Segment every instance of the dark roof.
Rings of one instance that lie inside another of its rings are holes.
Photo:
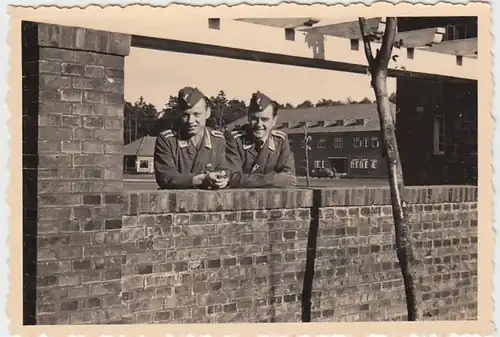
[[[152,157],[154,154],[154,150],[156,139],[156,137],[150,136],[145,136],[134,141],[128,144],[123,146],[123,152],[125,156],[137,156]]]
[[[306,108],[280,109],[276,128],[288,134],[297,133],[303,133],[303,125],[305,124],[309,133],[327,133],[348,132],[371,131],[378,131],[380,128],[377,106],[374,102],[369,104],[351,104],[331,106],[325,106]],[[247,122],[247,117],[243,117],[228,125],[228,129],[232,129]],[[391,109],[394,117],[395,115],[395,105],[391,103]]]

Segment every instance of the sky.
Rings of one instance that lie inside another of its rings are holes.
[[[314,103],[322,99],[343,100],[351,99],[360,100],[367,97],[373,100],[374,96],[373,90],[370,85],[370,79],[368,75],[257,62],[237,60],[225,58],[178,53],[137,48],[131,48],[130,54],[125,60],[125,99],[133,103],[142,95],[147,102],[154,104],[158,108],[163,108],[170,95],[176,95],[179,89],[185,86],[197,86],[206,96],[215,96],[220,89],[224,90],[229,100],[233,98],[248,101],[252,93],[259,90],[280,103],[299,104],[308,99]],[[396,91],[396,81],[392,78],[388,78],[388,93]]]

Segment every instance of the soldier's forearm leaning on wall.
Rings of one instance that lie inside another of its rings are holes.
[[[249,174],[245,174],[241,172],[231,172],[229,186],[235,188],[274,188],[274,178],[276,173],[272,172],[267,174],[257,173]]]
[[[158,186],[162,189],[191,189],[196,187],[193,184],[193,180],[194,174],[180,174],[176,171],[168,170],[169,171],[157,172],[156,175],[156,179]]]

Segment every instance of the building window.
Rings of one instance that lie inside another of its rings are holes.
[[[300,144],[301,148],[305,148],[305,140],[301,140],[301,146]]]
[[[289,138],[289,146],[292,147],[293,145],[293,140]]]
[[[434,155],[443,155],[444,153],[445,141],[445,119],[443,115],[436,115],[435,117],[434,115],[433,128],[433,151]]]
[[[355,158],[350,161],[350,168],[355,169],[373,169],[373,170],[377,169],[378,164],[378,160],[376,159],[359,158]]]
[[[302,168],[306,168],[307,165],[306,160],[301,160],[300,163],[300,167]]]
[[[361,139],[358,137],[354,137],[353,140],[353,146],[354,148],[358,148],[361,147]]]
[[[315,161],[314,162],[314,168],[325,168],[325,163],[327,163],[323,160],[317,160]]]
[[[323,138],[322,138],[318,140],[317,143],[317,148],[325,148],[326,146],[326,140]]]
[[[369,139],[370,138],[366,137],[362,139],[361,142],[361,147],[363,147],[368,148],[369,146]]]
[[[378,137],[372,137],[371,141],[372,143],[371,147],[372,146],[374,148],[378,148],[380,146],[379,139]]]
[[[355,158],[350,161],[350,168],[361,169],[368,169],[369,164],[369,160],[367,159],[363,159]]]
[[[344,139],[336,137],[338,138],[334,138],[334,148],[342,148],[343,146],[343,140]]]

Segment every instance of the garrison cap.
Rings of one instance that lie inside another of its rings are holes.
[[[187,109],[191,108],[196,105],[199,101],[205,98],[205,95],[196,87],[185,87],[180,90],[179,89],[178,98],[178,103],[180,108],[183,109]]]
[[[273,101],[267,96],[259,91],[255,92],[257,93],[252,94],[252,98],[251,98],[249,106],[251,111],[261,111],[263,110],[273,103]]]

